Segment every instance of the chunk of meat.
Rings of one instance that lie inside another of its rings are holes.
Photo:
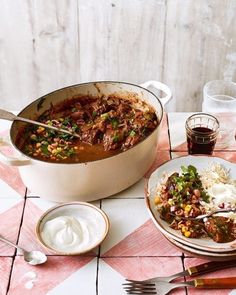
[[[82,137],[82,141],[89,144],[93,144],[100,143],[101,140],[103,136],[103,133],[98,129],[88,129],[88,130],[83,132]]]
[[[234,220],[221,216],[218,216],[210,218],[205,222],[205,227],[208,234],[215,242],[220,243],[225,243],[230,242],[236,239],[236,226],[233,221]]]
[[[94,117],[97,116],[101,115],[102,114],[107,112],[109,107],[106,101],[96,100],[95,101],[90,104],[90,105],[92,109],[92,113]]]
[[[76,120],[81,119],[85,118],[84,117],[84,111],[83,110],[80,110],[76,111],[71,114],[71,118]]]
[[[174,173],[168,177],[166,184],[166,187],[167,191],[175,190],[174,189],[175,183],[174,179],[179,176],[179,173],[176,172]]]
[[[108,129],[104,135],[103,138],[103,142],[104,150],[112,150],[116,149],[121,146],[123,139],[123,132],[120,130],[116,130]]]
[[[122,102],[124,103],[120,103],[117,109],[117,112],[118,116],[122,117],[126,116],[124,115],[128,113],[132,110],[132,108],[128,103]]]
[[[125,150],[135,145],[140,141],[140,136],[138,135],[134,135],[136,136],[127,136],[125,141],[122,146],[122,149]]]

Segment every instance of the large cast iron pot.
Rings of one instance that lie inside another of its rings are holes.
[[[156,148],[160,126],[159,124],[155,131],[144,140],[132,148],[112,157],[91,162],[66,164],[45,162],[31,158],[25,155],[16,159],[6,157],[1,154],[1,158],[9,164],[19,166],[19,171],[23,181],[27,188],[35,195],[53,201],[59,202],[82,201],[90,201],[106,197],[119,192],[127,188],[139,180],[151,166],[156,156]],[[55,104],[66,99],[79,94],[85,95],[87,94],[99,96],[114,94],[121,96],[128,99],[135,95],[151,104],[154,108],[161,124],[163,114],[163,108],[162,104],[156,95],[143,87],[127,83],[119,82],[92,82],[71,86],[57,90],[42,97],[34,101],[20,112],[19,116],[27,118],[34,119],[50,107],[51,103]],[[16,145],[16,139],[19,129],[23,127],[25,123],[14,120],[10,130],[10,137],[11,143],[21,155],[23,154]],[[167,93],[163,100],[165,104],[171,97],[170,89],[164,84],[152,80],[143,86],[153,86]]]

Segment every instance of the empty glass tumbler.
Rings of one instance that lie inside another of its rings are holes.
[[[220,149],[221,148],[225,148],[233,143],[235,134],[235,128],[233,123],[231,124],[227,117],[219,113],[236,113],[236,83],[230,81],[218,80],[213,80],[215,81],[210,81],[206,83],[203,89],[203,97],[202,110],[203,112],[212,113],[217,117],[220,122],[220,128],[216,144],[216,148]]]
[[[213,80],[215,81],[210,81],[206,83],[203,89],[203,96],[202,111],[205,112],[217,113],[222,112],[236,112],[236,83],[230,81],[218,80]]]

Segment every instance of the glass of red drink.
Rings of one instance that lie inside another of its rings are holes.
[[[211,155],[213,152],[219,130],[219,122],[216,117],[209,114],[203,113],[199,113],[191,116],[187,119],[185,124],[186,130],[188,150],[188,154],[207,154]]]

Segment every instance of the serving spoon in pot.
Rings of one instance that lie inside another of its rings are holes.
[[[43,253],[40,251],[31,251],[29,252],[25,250],[17,245],[16,245],[10,241],[5,238],[3,238],[0,234],[0,241],[4,242],[14,247],[19,250],[23,253],[24,260],[30,264],[33,265],[37,265],[45,263],[47,260],[47,256]]]
[[[21,121],[32,124],[44,127],[44,128],[48,128],[56,131],[65,133],[76,137],[80,138],[80,135],[74,132],[69,131],[62,128],[60,128],[52,126],[36,121],[29,119],[14,115],[14,114],[8,111],[1,109],[0,110],[0,119],[2,119],[10,121],[14,121],[16,120]]]

